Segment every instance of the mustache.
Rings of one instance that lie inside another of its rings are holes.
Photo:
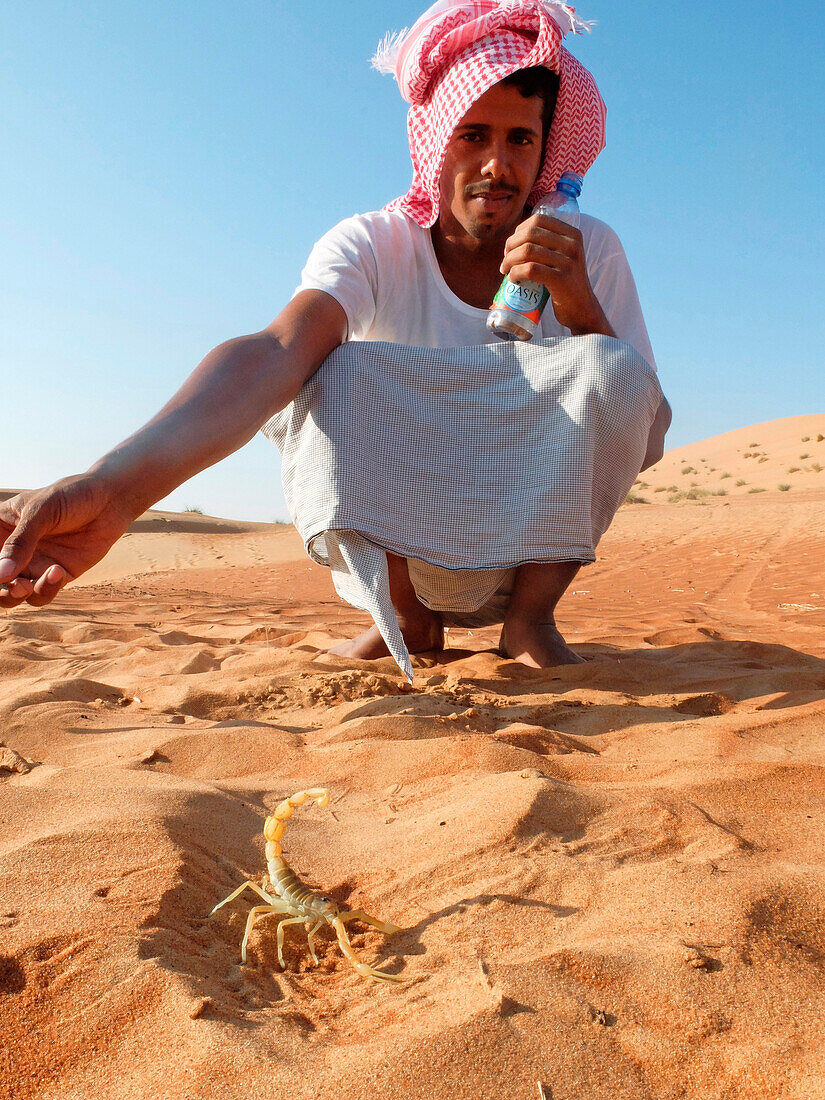
[[[512,195],[517,193],[517,189],[513,187],[506,185],[486,183],[475,185],[468,185],[465,189],[465,195],[468,197],[475,197],[480,195],[495,194],[501,194],[503,193]]]

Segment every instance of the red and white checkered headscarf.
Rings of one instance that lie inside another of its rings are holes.
[[[411,105],[408,115],[408,135],[414,175],[409,193],[389,203],[386,209],[401,209],[425,229],[433,225],[438,218],[440,177],[448,144],[456,126],[479,97],[507,76],[527,67],[543,66],[557,72],[560,80],[558,97],[541,170],[527,201],[532,205],[554,188],[563,171],[585,174],[605,144],[605,106],[591,74],[561,45],[564,34],[588,29],[571,8],[556,0],[438,0],[409,30],[384,40],[373,60],[374,67],[394,75],[403,96]]]

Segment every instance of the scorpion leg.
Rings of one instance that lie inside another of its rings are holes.
[[[361,910],[346,912],[340,914],[341,922],[345,924],[350,921],[358,920],[368,924],[374,927],[385,935],[393,934],[402,931],[400,927],[394,924],[387,922],[382,922]]]
[[[278,957],[281,967],[285,969],[285,964],[283,956],[284,930],[285,926],[298,923],[305,923],[307,917],[301,916],[290,918],[280,922],[278,926],[277,937],[278,953]],[[290,912],[295,910],[286,910]]]
[[[375,980],[390,982],[404,982],[408,980],[404,976],[388,974],[376,969],[361,961],[354,952],[348,938],[345,926],[341,918],[337,917],[332,921],[332,925],[336,932],[339,944],[343,953],[361,976],[371,978]]]
[[[258,894],[266,903],[271,904],[273,900],[265,891],[254,882],[248,880],[215,906],[209,914],[210,918],[220,908],[233,900],[237,897],[248,887]]]
[[[270,900],[269,904],[253,907],[249,912],[242,944],[242,961],[246,963],[246,951],[249,936],[256,920],[257,916],[269,914],[278,915],[286,913],[291,913],[293,911],[283,902],[278,898]]]
[[[269,905],[254,906],[248,913],[244,936],[241,947],[241,959],[244,964],[247,960],[247,949],[248,939],[258,915],[272,911]]]
[[[322,919],[319,919],[312,928],[308,929],[307,934],[307,940],[309,951],[314,962],[317,966],[319,960],[318,959],[314,947],[314,935],[324,922]]]

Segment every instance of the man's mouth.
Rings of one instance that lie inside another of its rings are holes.
[[[511,200],[515,192],[510,189],[484,189],[470,192],[471,198],[492,204],[500,204]]]

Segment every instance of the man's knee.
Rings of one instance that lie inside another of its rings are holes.
[[[609,412],[611,420],[619,423],[636,421],[643,407],[646,412],[661,392],[655,370],[650,365],[637,351],[628,345],[623,348],[616,341],[611,339],[606,354],[594,358],[582,375],[591,392]]]
[[[664,444],[665,436],[672,421],[672,410],[667,399],[663,397],[658,409],[649,433],[647,449],[641,470],[645,470],[659,462],[664,454]]]
[[[663,397],[656,372],[638,352],[627,344],[623,348],[614,340],[610,340],[607,354],[595,357],[581,375],[583,384],[588,387],[588,400],[598,406],[599,437],[604,441],[609,438],[622,442],[622,448],[632,438],[634,450],[645,446],[643,470],[662,458],[665,434],[670,423],[670,406]],[[646,442],[643,435],[644,424],[651,424]]]

